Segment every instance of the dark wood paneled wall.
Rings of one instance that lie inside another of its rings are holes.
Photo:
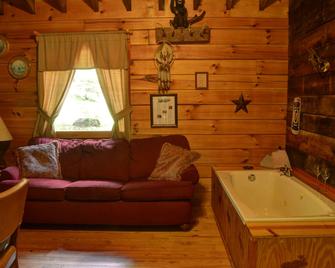
[[[259,0],[241,0],[230,10],[226,10],[225,1],[210,0],[202,1],[201,9],[206,11],[206,17],[198,26],[206,24],[211,28],[211,40],[209,44],[190,44],[174,45],[175,59],[172,69],[172,82],[171,93],[177,93],[179,104],[179,128],[150,129],[149,94],[157,92],[157,84],[149,81],[145,77],[158,74],[153,59],[156,48],[155,27],[168,26],[172,15],[169,9],[169,1],[165,1],[165,10],[159,10],[158,0],[132,0],[132,11],[126,11],[122,0],[100,1],[100,12],[93,12],[83,1],[67,0],[67,13],[60,12],[43,1],[36,1],[36,15],[30,14],[4,3],[4,15],[0,17],[0,32],[8,37],[10,44],[10,50],[8,54],[0,58],[0,113],[14,137],[12,144],[12,152],[18,146],[24,145],[31,136],[36,118],[37,95],[36,86],[36,45],[34,41],[34,30],[41,33],[49,32],[100,31],[124,29],[130,31],[131,81],[131,101],[133,106],[132,123],[133,137],[138,137],[176,133],[185,134],[191,142],[191,147],[203,154],[197,165],[203,177],[210,177],[210,165],[220,166],[239,167],[248,164],[258,164],[264,155],[280,147],[285,147],[287,97],[288,51],[288,0],[278,1],[263,11],[259,11]],[[32,71],[29,77],[19,82],[17,93],[14,89],[14,80],[8,75],[7,64],[11,57],[24,54],[32,60]],[[195,90],[194,72],[209,72],[209,90]],[[235,107],[231,101],[238,98],[241,93],[253,102],[248,106],[249,113],[234,113]],[[185,1],[190,17],[198,13],[193,10],[193,1]],[[9,162],[14,162],[9,151],[7,158]]]
[[[290,157],[296,167],[302,168],[309,173],[315,176],[317,164],[322,167],[320,169],[329,168],[331,173],[331,178],[327,181],[330,185],[335,186],[335,71],[335,0],[324,0],[320,1],[310,0],[290,0],[290,17],[289,21],[290,31],[289,56],[289,77],[288,126],[291,121],[292,99],[297,96],[301,97],[302,101],[301,126],[302,130],[299,135],[292,135],[290,130],[287,131],[287,147],[289,151]],[[329,72],[320,74],[313,67],[308,58],[309,54],[308,51],[312,48],[319,54],[321,58],[329,61],[331,65]]]

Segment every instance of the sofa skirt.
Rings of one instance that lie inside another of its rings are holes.
[[[26,201],[23,223],[30,224],[59,224],[102,225],[148,226],[154,226],[181,225],[190,223],[192,214],[191,201],[133,202],[126,202],[122,201],[110,202],[84,202],[62,201]]]

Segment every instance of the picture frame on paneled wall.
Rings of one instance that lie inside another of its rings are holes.
[[[208,89],[208,72],[196,72],[195,75],[195,88],[198,89]]]
[[[150,94],[150,106],[151,124],[151,128],[174,128],[178,127],[178,115],[177,98],[177,94]]]

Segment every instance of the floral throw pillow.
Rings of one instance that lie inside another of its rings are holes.
[[[56,141],[52,141],[54,142],[49,143],[34,145],[29,146],[19,147],[16,152],[18,165],[20,170],[20,176],[23,178],[62,178],[61,171],[59,160],[59,143]]]
[[[188,150],[178,146],[173,145],[169,143],[164,143],[161,149],[161,151],[155,167],[148,179],[151,180],[173,180],[177,181],[181,180],[181,173],[195,161],[200,158],[200,154],[196,152]]]

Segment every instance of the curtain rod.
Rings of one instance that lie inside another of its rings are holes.
[[[84,34],[104,34],[109,33],[111,34],[124,33],[128,35],[132,35],[133,33],[126,30],[115,30],[111,31],[99,31],[79,32],[68,32],[60,33],[62,32],[50,33],[41,33],[37,31],[33,31],[33,34],[38,37],[39,36],[58,35],[67,35]]]

